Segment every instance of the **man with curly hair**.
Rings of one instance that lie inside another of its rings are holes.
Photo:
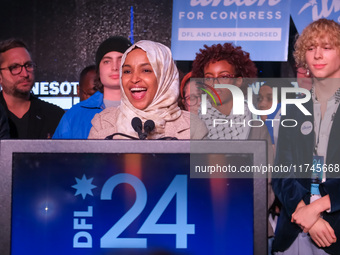
[[[340,96],[340,25],[332,20],[320,19],[308,25],[303,31],[296,42],[294,56],[298,66],[303,67],[311,73],[313,83],[311,93],[311,99],[304,105],[311,115],[305,115],[293,105],[288,106],[285,119],[294,119],[298,124],[292,128],[280,127],[278,141],[276,165],[303,167],[302,171],[291,172],[286,175],[279,174],[273,181],[273,189],[282,204],[282,206],[272,250],[279,255],[309,255],[340,254],[340,243],[338,239],[340,235],[340,182],[339,178],[340,154],[340,112],[339,108]]]

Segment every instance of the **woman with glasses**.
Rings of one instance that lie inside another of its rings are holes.
[[[265,126],[257,127],[252,127],[248,125],[248,121],[252,119],[252,115],[245,102],[244,107],[244,115],[233,115],[233,97],[229,89],[223,88],[214,88],[218,84],[229,84],[237,87],[246,95],[248,85],[245,78],[257,78],[257,69],[255,65],[249,57],[249,53],[245,52],[239,47],[229,43],[223,45],[219,44],[210,46],[204,45],[204,49],[200,49],[200,52],[196,54],[192,69],[193,77],[204,78],[201,85],[204,89],[215,97],[219,97],[212,102],[207,100],[206,113],[203,114],[199,108],[199,116],[206,124],[209,131],[208,138],[211,139],[243,140],[252,139],[267,140],[267,155],[268,163],[272,165],[274,160],[274,155],[271,138]],[[269,175],[268,188],[268,208],[271,207],[275,197],[271,188],[271,180]],[[268,223],[268,237],[270,238],[274,235],[273,230]],[[225,120],[224,124],[216,125],[215,119]],[[244,123],[242,124],[231,124],[233,123]]]
[[[179,77],[177,68],[172,58],[170,49],[162,44],[151,41],[144,40],[136,43],[129,48],[124,54],[121,61],[120,82],[122,98],[120,107],[115,108],[111,107],[96,115],[92,121],[92,128],[89,135],[89,139],[103,139],[113,134],[117,134],[114,139],[122,139],[126,138],[116,133],[122,134],[137,138],[137,132],[131,124],[133,119],[138,116],[144,124],[144,132],[147,120],[152,120],[156,127],[147,135],[147,139],[163,139],[170,137],[180,139],[201,139],[206,136],[207,130],[203,122],[196,116],[190,116],[189,112],[183,111],[178,107],[179,85]]]
[[[192,72],[190,72],[184,76],[181,82],[180,90],[179,105],[182,110],[186,110],[192,112],[190,113],[198,114],[198,109],[200,105],[201,101],[201,92],[195,80],[191,79],[192,77]]]
[[[207,101],[207,112],[203,115],[199,109],[199,116],[207,125],[209,131],[208,138],[213,139],[264,139],[268,141],[268,145],[271,145],[271,138],[265,126],[259,127],[252,127],[248,125],[248,121],[252,119],[252,115],[245,103],[245,113],[242,115],[234,115],[232,110],[233,106],[233,97],[229,89],[221,88],[215,88],[215,84],[231,84],[241,89],[245,96],[248,85],[245,81],[245,78],[257,78],[257,69],[255,65],[249,57],[249,53],[245,52],[239,47],[229,43],[223,45],[219,44],[210,46],[204,45],[204,49],[200,49],[200,53],[197,53],[193,65],[192,73],[193,77],[203,78],[201,85],[215,97],[215,102]],[[215,125],[214,119],[221,119],[226,120],[226,124]],[[269,155],[269,159],[273,160],[273,153],[271,149]],[[241,124],[237,124],[233,125],[232,123],[245,123],[245,125]]]

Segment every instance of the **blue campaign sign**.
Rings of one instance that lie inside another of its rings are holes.
[[[304,28],[310,23],[321,18],[325,18],[334,20],[340,22],[340,0],[296,0],[291,7],[291,15],[298,32],[301,33]]]
[[[28,254],[26,255],[47,254],[53,255],[68,254],[81,255],[144,254],[156,250],[174,254],[191,254],[195,255],[216,254],[237,254],[242,246],[242,254],[253,255],[253,179],[191,179],[189,175],[190,161],[190,154],[171,154],[68,153],[20,153],[14,156],[13,165],[12,222],[11,255]],[[252,165],[252,156],[242,156],[232,155],[230,161],[238,165]]]
[[[238,46],[242,46],[243,50],[249,52],[250,56],[253,61],[286,61],[288,53],[289,21],[290,19],[290,0],[184,0],[173,0],[172,42],[171,48],[175,60],[193,60],[195,55],[204,44],[210,45],[220,43],[231,42]]]

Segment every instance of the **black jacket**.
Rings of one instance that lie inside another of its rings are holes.
[[[306,136],[302,132],[302,125],[305,123],[314,123],[313,114],[313,102],[310,100],[304,105],[313,116],[306,116],[299,110],[293,107],[287,108],[287,116],[281,119],[293,119],[298,121],[298,126],[291,128],[280,128],[276,158],[276,165],[296,166],[296,171],[292,170],[280,178],[274,179],[280,174],[273,174],[272,186],[275,193],[282,204],[282,207],[276,230],[276,234],[273,246],[273,251],[285,251],[302,231],[295,223],[291,223],[291,216],[295,209],[298,203],[302,200],[309,205],[310,195],[311,178],[307,175],[312,171],[303,168],[301,173],[299,166],[303,166],[307,163],[312,166],[313,162],[314,134],[314,126]],[[323,212],[323,219],[327,221],[334,230],[338,241],[329,247],[323,248],[326,252],[335,255],[340,255],[340,181],[339,177],[340,155],[340,109],[339,107],[335,115],[329,138],[327,153],[327,165],[336,166],[337,170],[328,172],[326,182],[322,183],[319,188],[322,196],[329,195],[331,202],[331,212],[327,213]]]
[[[10,138],[29,139],[42,139],[51,138],[55,130],[58,125],[60,120],[64,113],[64,110],[59,107],[55,105],[41,100],[32,95],[30,96],[31,104],[30,108],[28,112],[29,116],[28,117],[27,137],[18,137],[17,128],[14,123],[10,118],[8,119],[10,130]],[[9,115],[9,111],[1,91],[0,96],[0,102],[4,107],[8,117]]]
[[[0,139],[9,138],[9,128],[8,124],[7,115],[5,111],[5,110],[1,104],[0,105]]]

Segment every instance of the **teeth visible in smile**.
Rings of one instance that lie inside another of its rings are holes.
[[[146,91],[146,88],[131,88],[131,92],[135,92]]]

